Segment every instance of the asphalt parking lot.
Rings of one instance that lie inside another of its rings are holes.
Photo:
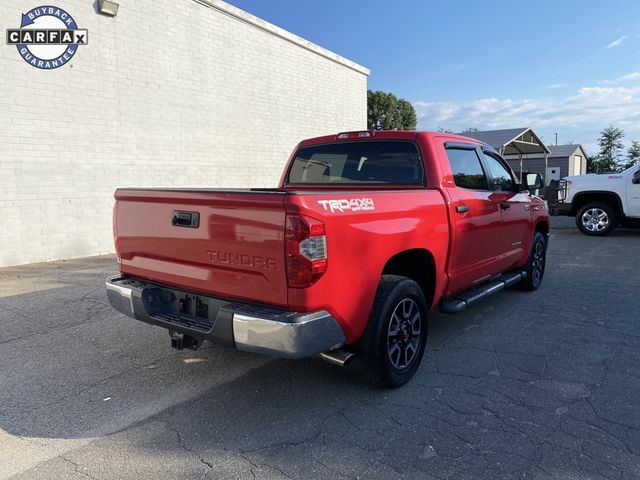
[[[102,280],[116,268],[113,256],[2,269],[0,275],[0,479],[160,479],[193,478],[233,479],[394,478],[447,479],[640,479],[640,323],[639,306],[640,231],[618,230],[606,238],[588,238],[564,221],[552,233],[546,277],[540,290],[533,294],[509,290],[458,316],[431,315],[428,351],[413,382],[394,391],[374,389],[321,360],[287,361],[252,355],[209,344],[197,352],[172,351],[167,332],[126,318],[108,307]]]

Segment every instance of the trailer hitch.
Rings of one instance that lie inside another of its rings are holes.
[[[171,339],[171,347],[178,350],[189,349],[194,351],[199,349],[202,344],[202,339],[199,339],[192,336],[173,331],[169,332]]]

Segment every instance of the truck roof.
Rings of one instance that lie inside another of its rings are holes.
[[[373,139],[380,140],[415,140],[419,137],[430,139],[434,137],[445,137],[453,141],[487,145],[480,141],[469,137],[450,133],[442,132],[411,130],[361,130],[359,131],[349,131],[306,139],[299,143],[299,147],[327,143],[331,143],[345,141],[364,141]]]

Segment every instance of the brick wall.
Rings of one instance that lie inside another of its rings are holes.
[[[117,18],[97,15],[91,2],[83,0],[58,0],[52,4],[65,9],[74,17],[79,27],[89,29],[89,45],[81,46],[69,65],[50,71],[36,69],[22,60],[15,47],[0,44],[0,267],[11,265],[112,252],[111,213],[114,189],[119,186],[260,187],[275,186],[288,155],[301,138],[340,131],[366,128],[366,69],[217,0],[207,6],[191,0],[121,0]],[[19,27],[21,13],[32,6],[14,0],[0,4],[0,30]]]

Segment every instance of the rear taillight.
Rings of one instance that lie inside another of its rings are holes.
[[[324,273],[327,267],[327,255],[326,236],[324,224],[320,221],[303,215],[286,215],[286,238],[287,276],[288,286],[292,288],[305,288],[314,284]]]

